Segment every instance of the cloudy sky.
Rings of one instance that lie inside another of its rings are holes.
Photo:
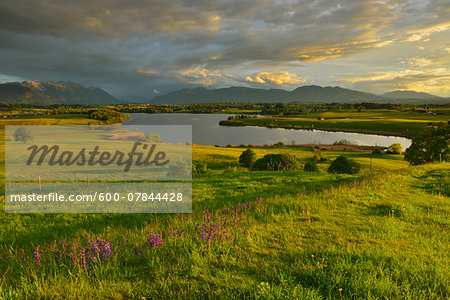
[[[150,99],[159,93],[164,94],[180,88],[200,86],[211,87],[240,86],[293,89],[301,85],[339,86],[377,93],[397,89],[422,91],[450,97],[450,0],[407,0],[403,1],[375,0],[299,0],[274,1],[262,0],[202,0],[196,1],[170,0],[106,0],[61,1],[39,0],[1,0],[0,5],[0,82],[24,80],[45,81],[73,81],[88,86],[99,86],[116,96],[129,100]]]

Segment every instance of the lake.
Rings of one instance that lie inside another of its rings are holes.
[[[192,143],[203,145],[219,145],[224,146],[228,144],[238,145],[243,144],[252,144],[256,145],[273,144],[279,141],[289,144],[294,140],[296,144],[331,144],[336,141],[344,139],[358,145],[388,146],[394,143],[400,143],[405,150],[412,142],[408,139],[403,137],[385,136],[368,134],[341,132],[333,132],[317,130],[299,130],[276,128],[255,127],[253,126],[242,127],[220,126],[219,121],[228,119],[229,114],[191,114],[187,113],[159,114],[131,113],[130,118],[123,122],[123,126],[132,129],[138,128],[145,133],[145,126],[139,125],[192,125]],[[175,133],[172,138],[166,131],[162,136],[164,142],[182,142],[189,141],[190,137],[181,137]]]

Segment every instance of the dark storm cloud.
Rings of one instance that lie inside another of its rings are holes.
[[[259,85],[267,82],[268,86],[299,83],[296,78],[303,78],[303,66],[328,59],[339,59],[367,49],[379,48],[414,36],[412,32],[447,21],[450,7],[445,1],[381,1],[375,0],[309,1],[228,1],[224,0],[180,1],[105,1],[7,1],[0,2],[0,74],[35,80],[71,80],[87,85],[98,85],[121,97],[152,98],[154,88],[164,93],[173,89],[190,85]],[[426,37],[427,33],[419,32],[418,38]]]

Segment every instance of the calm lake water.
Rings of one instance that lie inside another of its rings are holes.
[[[296,144],[331,144],[336,141],[344,139],[358,145],[388,146],[394,143],[400,143],[404,149],[410,146],[411,142],[409,139],[401,137],[385,136],[355,133],[337,132],[332,132],[317,130],[298,130],[275,128],[253,127],[254,126],[240,127],[220,126],[219,121],[227,119],[231,115],[223,114],[155,114],[131,113],[129,119],[123,122],[123,126],[132,129],[138,128],[145,133],[145,126],[139,125],[192,125],[192,141],[194,144],[207,145],[219,145],[224,146],[228,144],[238,145],[243,144],[252,144],[256,145],[273,144],[281,140],[286,144],[291,144],[291,141],[295,140]],[[190,137],[183,137],[176,134],[171,137],[166,131],[162,136],[164,142],[182,142],[189,141]]]

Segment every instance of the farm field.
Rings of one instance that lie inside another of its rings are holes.
[[[409,168],[401,155],[378,154],[373,156],[370,170],[370,153],[323,151],[329,160],[319,163],[319,173],[309,173],[301,171],[277,172],[265,171],[251,172],[238,164],[238,156],[246,149],[193,146],[193,160],[197,170],[193,179],[193,214],[10,214],[0,213],[0,299],[45,298],[201,298],[205,297],[238,298],[334,299],[347,298],[381,299],[385,298],[444,299],[449,296],[449,192],[450,164],[446,163]],[[326,174],[329,161],[342,154],[357,160],[364,167],[359,175]],[[304,162],[312,158],[312,148],[285,147],[254,149],[258,157],[271,153],[291,153]]]
[[[439,110],[446,113],[445,115],[437,115],[405,111],[380,109],[376,109],[358,112],[344,111],[340,112],[336,111],[317,112],[306,115],[266,117],[226,120],[222,121],[220,125],[241,126],[254,126],[275,127],[299,129],[311,129],[368,133],[412,137],[416,133],[423,129],[431,122],[445,122],[449,120],[449,116],[450,110],[446,108]],[[322,121],[317,118],[324,118]]]

